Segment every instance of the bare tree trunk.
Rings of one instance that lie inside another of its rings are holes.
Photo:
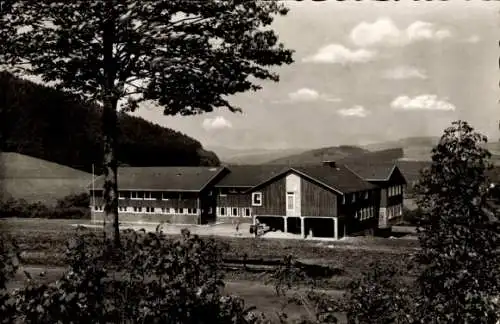
[[[118,99],[115,90],[116,64],[113,54],[113,46],[115,39],[115,25],[114,0],[106,0],[105,11],[107,18],[103,25],[103,43],[104,55],[103,59],[104,81],[104,93],[102,121],[102,125],[104,145],[104,155],[103,164],[105,177],[103,195],[104,201],[105,233],[107,237],[113,237],[113,245],[116,249],[120,247],[118,208],[117,162],[117,158],[116,154],[118,133],[117,116],[117,107]]]
[[[105,100],[102,117],[102,123],[104,147],[104,156],[103,160],[104,174],[104,188],[103,188],[105,231],[107,239],[113,237],[113,244],[116,248],[120,246],[118,209],[118,191],[116,146],[117,140],[117,115],[116,111],[117,101],[108,96]]]

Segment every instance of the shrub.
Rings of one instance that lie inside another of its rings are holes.
[[[57,208],[63,209],[70,208],[88,208],[90,204],[90,195],[87,193],[83,193],[79,194],[71,194],[57,201],[57,205],[56,203]]]
[[[85,203],[85,199],[84,195],[71,195],[66,199],[59,201],[56,207],[49,207],[40,202],[30,203],[23,199],[16,200],[16,199],[10,199],[0,203],[0,216],[6,218],[10,217],[29,218],[69,219],[90,219],[91,214],[88,204],[85,206],[81,206]]]
[[[122,237],[122,250],[114,250],[109,239],[102,244],[102,239],[99,235],[89,232],[81,232],[67,244],[67,261],[69,269],[58,282],[49,285],[39,284],[31,280],[26,288],[16,293],[19,319],[26,323],[192,323],[264,323],[265,319],[262,315],[246,308],[243,300],[233,296],[223,296],[221,292],[224,283],[220,266],[222,262],[221,247],[212,240],[202,240],[184,230],[179,240],[169,240],[160,232],[150,233],[126,231]]]
[[[15,304],[12,298],[8,293],[6,287],[8,280],[12,279],[17,271],[19,266],[19,252],[15,242],[5,235],[0,233],[0,323],[12,323],[16,311]]]

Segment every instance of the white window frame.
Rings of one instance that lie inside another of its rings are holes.
[[[162,192],[161,199],[161,200],[166,201],[171,200],[169,198],[165,198],[165,194],[167,193]]]
[[[244,210],[244,217],[250,217],[252,216],[252,212],[251,208],[247,207],[245,207]],[[247,214],[248,212],[248,216]]]
[[[252,206],[262,206],[262,192],[253,192],[252,195]],[[256,203],[256,199],[257,197],[259,201],[257,202]]]
[[[150,206],[146,207],[145,206],[146,210],[145,212],[150,214],[155,212],[155,208],[153,207],[148,207]]]
[[[153,200],[155,199],[152,194],[152,192],[143,192],[143,199],[146,200]]]
[[[118,207],[119,212],[126,212],[127,211],[127,207],[121,206]]]
[[[287,192],[286,197],[286,206],[288,211],[295,211],[295,192]],[[290,208],[290,202],[292,202],[292,208]],[[288,199],[292,198],[291,199],[291,200]]]
[[[177,213],[180,214],[184,214],[185,212],[185,208],[178,208]]]
[[[122,191],[119,191],[118,194],[118,199],[122,199],[120,200],[126,199],[125,195],[123,194],[126,192]]]
[[[235,207],[232,207],[231,210],[231,217],[238,217],[239,215],[239,209]],[[236,211],[236,214],[233,212]]]
[[[130,194],[130,199],[133,200],[143,200],[144,194],[143,192],[139,191],[131,191]],[[140,193],[142,197],[138,197],[140,196]]]
[[[228,207],[218,207],[218,216],[223,217],[227,217],[227,212],[226,208]]]
[[[143,208],[144,207],[136,206],[134,207],[133,208],[133,212],[136,213],[142,213],[143,211],[142,207]]]

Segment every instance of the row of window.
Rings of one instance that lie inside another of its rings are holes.
[[[390,219],[401,216],[403,211],[403,208],[401,204],[397,205],[395,205],[393,206],[387,207],[387,213],[388,219]]]
[[[217,207],[217,216],[222,217],[240,217],[238,216],[247,217],[251,217],[252,213],[251,208],[247,208],[227,207]]]
[[[119,212],[140,213],[146,213],[169,214],[179,214],[194,215],[198,214],[198,208],[165,208],[143,207],[130,207],[119,206]],[[94,211],[102,212],[104,210],[103,206],[94,206]]]
[[[177,199],[181,199],[182,195],[181,193],[171,194],[173,193],[148,192],[150,191],[119,191],[118,195],[120,200],[121,199],[142,200],[154,200],[158,199],[163,200]],[[212,194],[210,190],[209,195]]]
[[[388,188],[388,196],[390,197],[403,194],[403,186],[399,185],[395,186],[392,186]]]
[[[356,210],[355,218],[363,221],[364,220],[374,217],[375,214],[373,208],[371,207],[369,208],[363,208],[357,211]]]

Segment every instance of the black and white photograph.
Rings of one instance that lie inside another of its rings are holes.
[[[0,0],[0,322],[11,324],[218,324],[500,324],[500,1],[477,0]]]

